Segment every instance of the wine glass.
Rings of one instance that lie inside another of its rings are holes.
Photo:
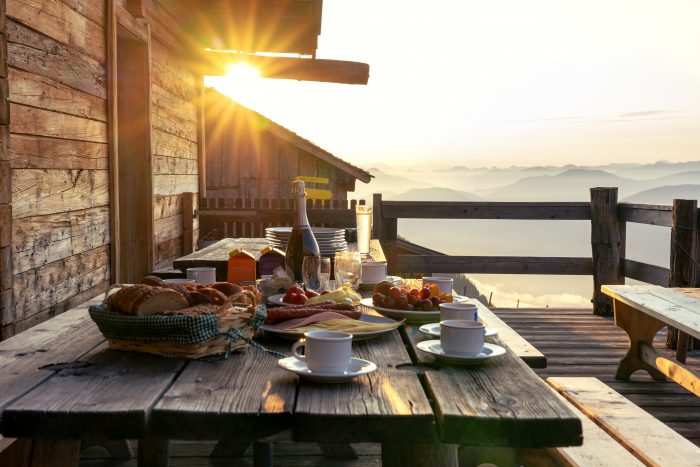
[[[339,287],[349,282],[355,291],[359,286],[361,275],[361,254],[357,251],[344,251],[342,252],[337,252],[335,256],[335,271],[334,269],[336,283]]]
[[[327,288],[330,276],[331,267],[330,264],[330,258],[326,258],[311,256],[307,256],[303,258],[302,265],[302,275],[305,287],[316,292],[320,292]]]

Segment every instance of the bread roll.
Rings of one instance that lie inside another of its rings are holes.
[[[188,302],[184,296],[173,290],[165,288],[156,288],[160,290],[150,292],[136,303],[133,310],[135,314],[140,316],[158,314],[167,311],[175,311],[183,309],[189,306]]]

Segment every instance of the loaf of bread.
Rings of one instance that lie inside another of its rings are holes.
[[[187,299],[180,293],[169,288],[140,284],[120,288],[119,290],[108,297],[107,302],[108,308],[113,311],[131,315],[150,315],[168,311],[180,310],[189,306]]]
[[[209,285],[193,284],[169,284],[154,276],[146,276],[139,284],[124,286],[107,298],[106,304],[111,311],[132,315],[140,315],[167,314],[188,308],[195,310],[184,314],[206,314],[204,310],[211,310],[228,303],[244,303],[254,305],[259,304],[262,298],[255,286],[247,286],[243,288],[235,284],[220,282]],[[208,304],[216,307],[207,309]]]

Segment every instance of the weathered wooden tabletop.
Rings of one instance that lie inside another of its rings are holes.
[[[244,443],[289,430],[296,440],[322,442],[380,442],[398,465],[419,455],[444,446],[456,451],[456,444],[535,448],[581,444],[580,420],[512,350],[504,356],[480,366],[459,367],[439,364],[415,347],[424,337],[409,326],[370,340],[354,343],[353,354],[377,363],[378,371],[343,384],[324,384],[305,382],[278,367],[276,358],[254,347],[233,354],[228,360],[208,362],[173,359],[109,350],[85,308],[70,311],[0,344],[0,410],[3,436],[54,439],[109,438],[141,438],[145,447],[155,439],[234,439]],[[287,351],[292,342],[261,335],[257,339],[270,348]],[[70,364],[40,370],[45,364]],[[508,345],[508,333],[502,334]]]
[[[227,269],[229,254],[233,249],[244,249],[253,255],[258,260],[262,249],[270,245],[265,238],[225,238],[211,245],[178,259],[173,262],[173,268],[178,269],[184,272],[189,268],[196,267],[216,267],[217,280],[226,280]],[[384,253],[378,240],[372,239],[370,242],[370,254],[374,261],[386,261]],[[356,243],[348,243],[350,249],[356,248]]]

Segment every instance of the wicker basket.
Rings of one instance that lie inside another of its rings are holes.
[[[217,314],[205,315],[181,315],[167,316],[161,315],[135,316],[109,311],[105,303],[88,308],[90,315],[108,342],[110,349],[133,351],[171,357],[179,357],[193,359],[215,356],[228,357],[232,351],[249,345],[256,329],[264,322],[266,315],[266,307],[241,304],[225,304],[221,306],[211,305],[219,309]]]

